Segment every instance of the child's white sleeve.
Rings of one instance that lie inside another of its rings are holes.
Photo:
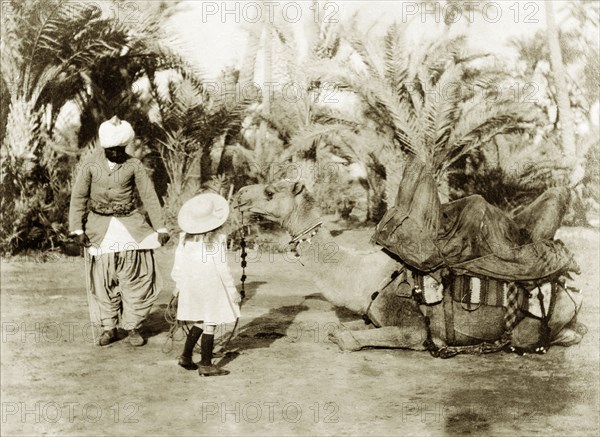
[[[185,233],[181,232],[179,238],[179,242],[176,249],[175,253],[174,262],[171,274],[172,279],[175,281],[176,288],[178,284],[181,279],[182,273],[182,266],[181,266],[183,259],[183,244],[185,237]]]
[[[220,256],[215,257],[215,264],[219,275],[229,295],[234,301],[238,299],[239,293],[235,285],[234,279],[231,273],[227,262],[226,251],[226,246],[225,242],[220,242],[219,246]]]

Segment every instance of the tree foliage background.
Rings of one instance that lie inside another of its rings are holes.
[[[208,184],[227,196],[243,185],[300,174],[325,212],[375,223],[395,199],[406,159],[418,158],[428,162],[437,179],[443,201],[475,193],[508,211],[529,201],[552,185],[570,185],[574,200],[568,222],[585,225],[590,211],[598,211],[598,133],[597,115],[600,61],[597,37],[599,26],[597,1],[571,1],[558,21],[558,36],[568,91],[568,108],[559,107],[549,30],[510,41],[518,62],[510,64],[492,54],[470,50],[466,34],[454,31],[452,21],[441,23],[445,37],[434,39],[423,37],[417,45],[407,39],[408,23],[391,24],[382,37],[361,29],[359,14],[342,23],[305,23],[303,45],[289,23],[279,20],[247,24],[248,46],[240,68],[226,67],[216,82],[209,81],[178,52],[164,25],[173,14],[186,13],[187,4],[173,1],[107,2],[109,12],[135,7],[135,21],[130,13],[112,14],[88,2],[13,0],[3,2],[2,19],[0,128],[1,132],[0,252],[7,255],[32,250],[59,250],[68,244],[67,216],[71,184],[80,158],[94,149],[99,123],[115,114],[133,124],[137,139],[129,152],[148,164],[172,230],[176,230],[176,213],[183,202]],[[564,114],[568,109],[574,119],[576,151],[573,163],[564,161]],[[261,83],[294,84],[301,92],[292,98],[280,88],[268,94]],[[510,91],[526,89],[527,83],[539,86],[535,101]],[[255,84],[255,94],[222,91],[246,89]],[[325,13],[323,4],[312,2]]]

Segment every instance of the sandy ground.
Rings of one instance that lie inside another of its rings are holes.
[[[163,353],[168,327],[162,316],[173,286],[168,277],[172,261],[172,248],[161,248],[156,255],[165,280],[165,287],[144,330],[149,342],[142,348],[133,348],[125,339],[103,349],[92,344],[88,320],[82,257],[45,262],[3,262],[1,266],[1,310],[2,325],[1,362],[2,406],[1,435],[421,435],[594,435],[599,433],[599,233],[590,229],[561,229],[559,235],[574,252],[584,272],[575,281],[585,292],[584,307],[578,318],[590,328],[580,345],[567,348],[553,347],[547,355],[523,356],[501,353],[482,356],[458,356],[447,360],[435,359],[423,352],[375,349],[345,354],[327,340],[327,334],[355,316],[332,306],[319,296],[306,269],[279,254],[251,260],[248,270],[248,298],[243,305],[239,331],[221,362],[232,374],[218,378],[202,378],[175,365],[183,343],[180,335],[171,352]],[[361,246],[371,232],[347,230],[339,235],[340,244]],[[231,254],[231,265],[238,278],[240,271],[236,254]],[[219,332],[224,340],[233,326]]]

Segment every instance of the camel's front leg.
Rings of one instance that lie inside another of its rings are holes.
[[[424,343],[427,337],[426,329],[420,327],[387,326],[379,328],[353,331],[347,330],[340,330],[333,333],[329,334],[329,340],[337,344],[342,351],[356,351],[366,347],[399,348],[417,350],[426,350]]]
[[[372,323],[366,323],[365,320],[361,319],[359,320],[352,320],[354,321],[340,323],[341,327],[352,331],[359,330],[364,330],[376,328],[375,327]]]

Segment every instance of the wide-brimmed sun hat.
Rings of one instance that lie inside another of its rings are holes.
[[[178,223],[180,228],[185,232],[191,234],[198,234],[207,232],[216,229],[226,222],[229,212],[229,204],[225,198],[215,193],[206,192],[198,195],[187,201],[181,208],[178,215]]]
[[[109,120],[102,123],[99,128],[98,134],[100,146],[103,148],[110,148],[120,146],[124,146],[135,138],[135,133],[130,123],[120,119],[116,116],[115,116]]]

